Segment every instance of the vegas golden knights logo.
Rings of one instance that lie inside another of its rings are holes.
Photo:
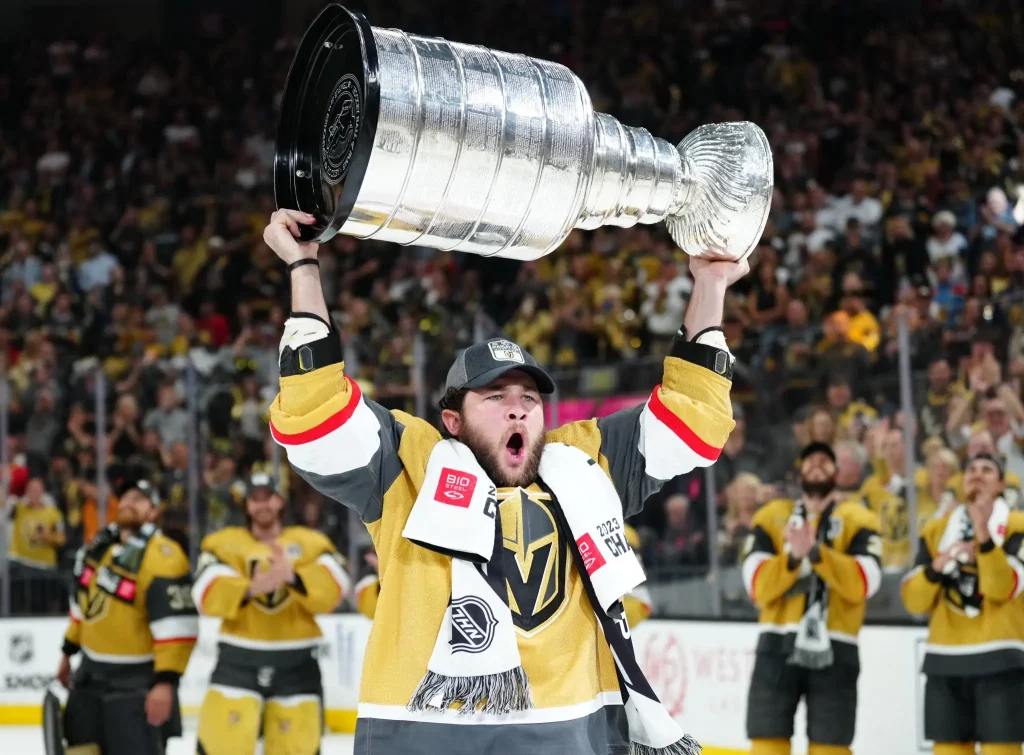
[[[254,602],[266,612],[273,613],[282,608],[289,599],[288,589],[284,586],[281,586],[271,593],[256,596],[251,599]],[[247,569],[250,580],[255,576],[258,570],[266,570],[269,565],[267,559],[262,557],[249,557],[247,560]]]
[[[88,596],[85,608],[83,612],[85,620],[90,622],[100,618],[105,614],[109,604],[108,595],[94,586],[90,586]]]
[[[883,539],[890,542],[900,542],[909,538],[909,514],[907,504],[902,497],[890,496],[883,500],[880,509],[880,515]]]
[[[944,591],[946,601],[956,612],[971,617],[975,617],[981,613],[982,597],[978,589],[978,570],[975,563],[959,564],[951,580],[945,580]]]
[[[569,560],[566,546],[559,537],[555,518],[551,510],[551,496],[543,492],[518,489],[498,491],[502,527],[504,569],[513,624],[520,633],[528,636],[541,630],[559,614],[566,601]]]

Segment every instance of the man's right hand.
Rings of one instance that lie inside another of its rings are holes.
[[[66,655],[63,655],[60,662],[56,675],[57,680],[65,689],[69,689],[71,672],[70,658]]]
[[[316,241],[304,242],[298,240],[300,236],[300,225],[311,225],[316,221],[312,215],[294,210],[280,209],[273,213],[263,235],[264,240],[283,262],[290,264],[303,259],[316,259],[319,245]]]
[[[272,593],[278,589],[282,583],[281,575],[271,569],[265,571],[257,569],[256,572],[250,580],[248,593],[250,597],[256,597]]]

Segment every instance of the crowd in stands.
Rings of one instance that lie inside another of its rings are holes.
[[[737,363],[734,391],[736,425],[710,481],[702,472],[672,481],[639,518],[645,563],[654,574],[706,570],[712,553],[735,565],[755,510],[772,497],[792,493],[793,458],[810,438],[837,444],[841,487],[883,513],[889,567],[902,568],[909,557],[907,500],[914,496],[919,519],[942,509],[968,447],[993,447],[1019,482],[1024,473],[1024,214],[1018,200],[1024,180],[1024,17],[1014,2],[925,0],[911,9],[871,3],[700,2],[673,10],[658,2],[416,3],[397,0],[373,5],[370,22],[555,60],[571,67],[589,88],[595,108],[675,142],[700,123],[748,118],[762,126],[775,152],[776,187],[770,219],[752,259],[752,273],[730,291],[724,326]],[[286,274],[260,235],[274,206],[272,180],[277,104],[296,38],[275,39],[213,11],[196,18],[195,34],[135,45],[98,36],[23,37],[0,50],[0,355],[7,386],[10,513],[44,505],[60,514],[45,542],[58,562],[101,527],[99,495],[113,513],[120,484],[144,475],[162,490],[165,530],[184,542],[239,519],[243,474],[275,466],[265,420],[275,389],[278,340],[287,311]],[[347,370],[375,400],[390,408],[415,409],[418,390],[430,406],[457,349],[502,331],[561,375],[596,365],[656,365],[682,320],[690,288],[686,259],[659,226],[574,232],[556,252],[533,263],[518,263],[337,237],[320,248],[321,278],[345,348]],[[292,475],[282,457],[282,479],[295,520],[325,529],[344,546],[347,520]],[[915,378],[913,438],[905,438],[899,388],[901,343]],[[200,532],[191,531],[188,507],[190,448],[199,450]],[[708,532],[708,482],[713,482],[718,527]],[[107,491],[97,485],[100,459],[106,459]],[[106,404],[96,412],[98,381]],[[906,467],[908,442],[917,462]],[[563,397],[580,387],[569,379]]]

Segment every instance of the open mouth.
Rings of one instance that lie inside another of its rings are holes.
[[[525,439],[521,433],[515,432],[510,437],[506,443],[505,449],[507,459],[515,464],[523,460],[525,449]]]

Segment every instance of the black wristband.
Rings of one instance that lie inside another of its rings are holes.
[[[924,575],[927,581],[934,583],[938,583],[942,581],[943,575],[936,571],[934,569],[931,564],[927,564],[924,569]]]
[[[306,265],[316,265],[319,269],[319,261],[315,258],[305,258],[289,264],[287,267],[289,273],[299,267]]]
[[[816,543],[811,549],[808,554],[808,558],[812,564],[816,564],[820,562],[822,557],[820,544]]]
[[[173,687],[177,687],[180,679],[180,674],[176,672],[168,670],[155,672],[150,688],[162,683],[168,683]]]
[[[790,571],[794,571],[799,568],[799,567],[803,559],[797,559],[791,554],[789,554],[787,560],[787,569]]]
[[[339,332],[329,323],[325,323],[328,328],[327,336],[301,346],[296,349],[286,345],[281,352],[279,360],[279,371],[282,378],[307,373],[326,366],[342,362],[344,358],[342,342]],[[309,317],[323,323],[322,318],[304,313],[293,313],[293,316]]]
[[[981,553],[988,553],[992,551],[997,547],[995,543],[991,538],[989,540],[979,545],[978,550]]]
[[[686,340],[685,330],[681,329],[673,339],[669,352],[670,356],[682,359],[720,375],[731,381],[733,377],[734,369],[733,361],[728,353],[715,347]],[[701,334],[718,328],[705,329]]]
[[[78,644],[74,643],[69,640],[65,640],[62,647],[62,651],[63,655],[70,657],[77,655],[80,650],[80,646]]]

